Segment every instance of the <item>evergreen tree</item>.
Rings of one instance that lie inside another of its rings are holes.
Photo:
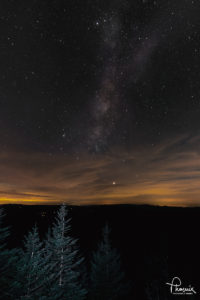
[[[93,255],[91,266],[90,282],[89,295],[89,299],[94,300],[106,300],[125,299],[129,291],[129,284],[124,284],[124,274],[121,270],[121,266],[120,257],[116,249],[112,248],[110,242],[109,237],[110,231],[108,225],[106,225],[103,230],[103,239],[99,246],[97,250]]]
[[[71,228],[70,224],[70,220],[67,216],[66,206],[62,205],[58,211],[56,221],[53,226],[52,231],[53,232],[49,232],[46,243],[46,255],[48,258],[48,299],[54,299],[81,300],[85,298],[86,290],[82,286],[80,282],[80,266],[83,261],[83,259],[79,257],[78,252],[76,245],[77,240],[71,237],[69,233]]]
[[[13,299],[14,290],[15,288],[14,279],[16,275],[16,271],[15,267],[17,259],[17,249],[13,249],[11,250],[7,249],[7,246],[6,241],[10,234],[9,229],[8,227],[4,227],[3,225],[3,221],[4,215],[3,209],[0,209],[0,299],[6,300],[7,299]]]
[[[24,246],[24,250],[22,250],[18,264],[18,274],[17,278],[18,286],[18,295],[19,299],[43,299],[42,296],[45,296],[46,289],[45,288],[46,281],[45,276],[47,269],[47,263],[46,259],[44,255],[44,248],[42,243],[40,240],[37,227],[35,226],[32,231],[30,231],[25,239]]]

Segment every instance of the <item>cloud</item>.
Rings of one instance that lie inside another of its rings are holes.
[[[77,205],[92,204],[103,204],[130,203],[143,204],[191,206],[200,204],[200,154],[199,150],[200,144],[200,136],[188,136],[186,135],[172,139],[164,141],[155,147],[128,151],[121,149],[114,149],[108,154],[92,156],[88,154],[82,155],[78,161],[71,155],[59,155],[49,156],[43,153],[34,153],[30,154],[15,152],[0,153],[0,203],[44,203],[48,204],[65,202]]]

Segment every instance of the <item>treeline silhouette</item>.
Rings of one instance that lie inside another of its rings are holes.
[[[48,206],[14,206],[10,205],[0,207],[0,299],[11,299],[15,300],[24,299],[50,299],[121,300],[165,300],[174,299],[175,295],[171,294],[169,286],[165,284],[177,276],[182,280],[184,286],[193,285],[198,294],[193,295],[181,295],[182,300],[199,299],[199,275],[200,263],[199,259],[200,247],[198,239],[200,208],[169,208],[141,206],[104,206],[94,207]],[[121,260],[118,251],[113,246],[120,250]],[[102,237],[99,229],[103,228]],[[39,227],[33,226],[36,221]],[[112,232],[110,232],[110,225],[112,225]],[[109,226],[104,224],[109,221]],[[73,228],[73,235],[71,228],[71,223]],[[11,229],[6,227],[12,225]]]
[[[8,227],[3,226],[4,211],[0,208],[0,299],[9,299],[50,300],[58,299],[75,300],[113,300],[128,299],[131,288],[131,284],[127,281],[121,266],[120,256],[117,250],[111,246],[110,237],[110,230],[108,224],[103,228],[102,239],[92,256],[89,269],[85,265],[84,259],[81,254],[76,239],[71,236],[71,229],[70,220],[66,206],[62,205],[58,210],[54,223],[48,230],[45,239],[41,241],[36,224],[24,239],[23,248],[8,249],[6,242],[9,236],[10,232]]]

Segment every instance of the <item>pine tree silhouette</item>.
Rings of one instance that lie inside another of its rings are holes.
[[[94,252],[91,264],[90,284],[89,293],[89,299],[94,300],[105,300],[126,299],[126,295],[128,294],[129,288],[129,284],[124,284],[124,278],[125,278],[124,274],[121,270],[121,266],[120,257],[116,249],[112,248],[109,237],[110,231],[108,225],[106,225],[103,230],[103,239],[95,253]]]
[[[9,229],[9,227],[4,227],[3,224],[3,219],[5,215],[2,208],[1,210],[0,208],[0,299],[6,300],[9,299],[13,299],[14,295],[15,287],[15,282],[14,278],[16,277],[16,267],[15,269],[17,258],[17,253],[18,253],[17,249],[13,249],[11,250],[7,249],[7,245],[6,242],[10,234]]]
[[[22,250],[18,264],[17,263],[18,269],[18,274],[17,278],[18,284],[18,289],[19,299],[42,299],[42,296],[45,296],[46,275],[47,269],[47,260],[44,254],[44,249],[43,244],[40,240],[37,227],[35,226],[28,234],[25,239],[24,246],[24,250]]]
[[[53,226],[51,233],[49,230],[48,236],[46,242],[46,255],[48,258],[48,293],[49,299],[53,299],[80,300],[84,299],[86,294],[86,290],[82,286],[80,282],[80,266],[83,260],[78,254],[78,250],[76,244],[78,241],[70,236],[70,220],[67,216],[66,206],[62,205],[58,211],[56,221]]]

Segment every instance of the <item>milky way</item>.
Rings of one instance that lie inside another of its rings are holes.
[[[104,66],[103,74],[101,76],[99,86],[95,93],[94,97],[91,101],[90,113],[92,117],[92,124],[89,130],[88,135],[88,140],[89,148],[98,152],[102,150],[106,147],[109,137],[113,132],[115,128],[115,123],[117,122],[119,111],[119,89],[118,85],[117,74],[119,71],[118,65],[119,45],[119,41],[120,23],[116,11],[110,15],[106,15],[104,16],[96,22],[96,26],[101,27],[100,55],[102,59]]]
[[[0,151],[1,171],[0,186],[1,202],[54,203],[63,201],[82,204],[111,203],[142,203],[178,205],[198,205],[200,201],[198,187],[199,171],[197,166],[200,130],[199,114],[200,110],[199,62],[200,54],[200,25],[199,20],[200,4],[198,0],[124,1],[66,1],[38,1],[32,0],[18,4],[12,1],[5,2],[0,11],[1,30],[0,65]]]
[[[89,150],[97,152],[107,149],[109,138],[114,134],[116,134],[116,125],[122,114],[124,98],[123,100],[122,94],[123,88],[122,83],[124,80],[135,83],[140,77],[145,70],[145,67],[158,43],[158,41],[155,33],[149,35],[139,39],[139,43],[136,44],[134,39],[130,41],[128,49],[124,50],[122,43],[125,36],[125,32],[122,28],[120,17],[124,17],[126,10],[120,15],[120,8],[117,10],[111,10],[110,13],[104,15],[95,23],[101,32],[99,55],[103,64],[103,70],[99,84],[95,93],[94,99],[91,100],[90,116],[92,120],[88,134],[88,140]],[[123,118],[127,118],[125,114]],[[127,10],[130,7],[126,7]]]

